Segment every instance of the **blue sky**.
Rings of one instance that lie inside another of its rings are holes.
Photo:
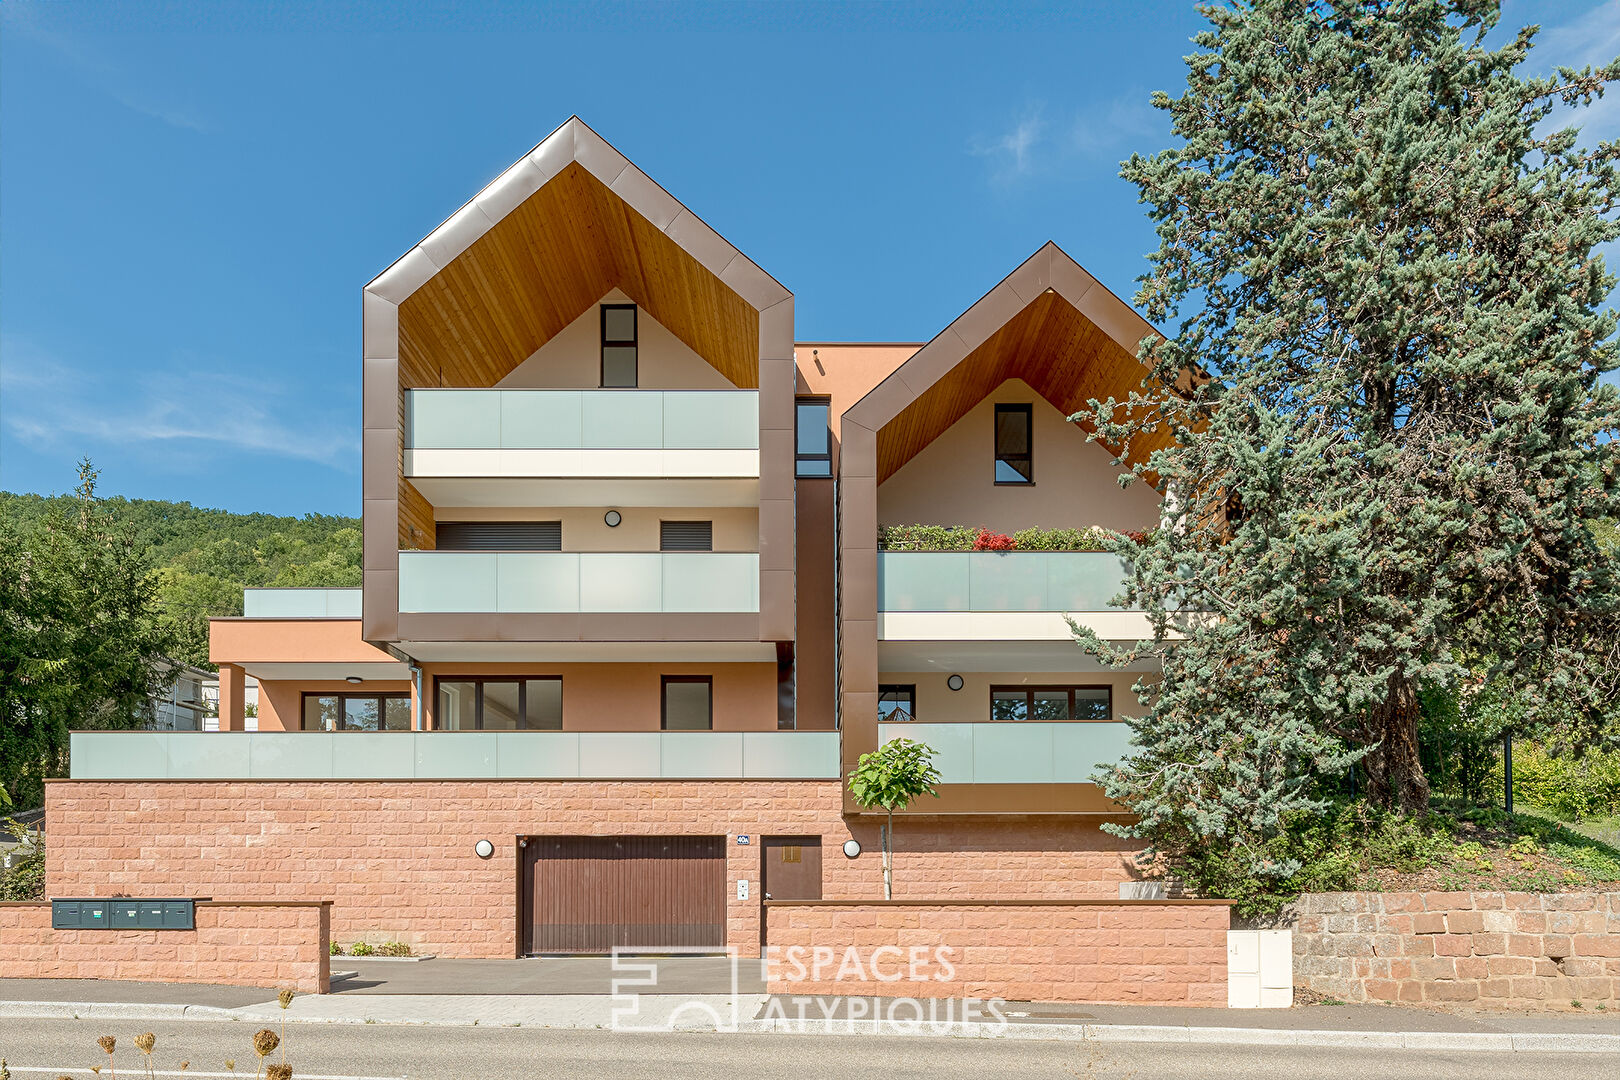
[[[926,340],[1048,238],[1055,241],[1127,298],[1155,240],[1131,188],[1115,175],[1121,157],[1165,145],[1167,123],[1146,104],[1152,89],[1179,91],[1197,15],[1187,2],[947,5],[596,5],[531,11],[529,5],[33,4],[0,7],[0,481],[8,491],[67,491],[80,455],[96,460],[105,492],[285,514],[359,512],[359,319],[361,286],[573,112],[795,292],[800,339]],[[1620,53],[1620,2],[1509,2],[1505,22],[1544,24],[1543,64],[1603,61]],[[1620,133],[1620,95],[1610,95],[1588,125],[1611,139]]]

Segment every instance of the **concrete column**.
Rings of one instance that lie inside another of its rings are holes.
[[[245,711],[245,672],[241,666],[232,664],[219,664],[219,731],[245,731],[244,715]]]

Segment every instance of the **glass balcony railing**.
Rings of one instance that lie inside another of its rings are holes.
[[[1131,729],[1123,722],[1017,723],[879,723],[879,741],[902,738],[925,743],[936,751],[934,762],[946,784],[999,783],[1086,783],[1100,769],[1116,764],[1131,752]]]
[[[399,611],[417,613],[590,613],[617,612],[750,613],[759,611],[759,556],[752,552],[657,552],[631,553],[402,551],[399,563]]]
[[[879,612],[1073,612],[1118,610],[1109,601],[1122,592],[1127,568],[1119,558],[1107,552],[911,552],[887,551],[878,554],[878,582]]]
[[[324,779],[518,779],[540,778],[635,779],[652,778],[835,779],[840,775],[838,732],[593,732],[523,731],[519,732],[73,732],[70,737],[70,772],[73,779],[106,780],[183,779],[319,780]]]
[[[244,616],[252,618],[324,618],[357,619],[361,618],[361,588],[246,588],[243,592]]]
[[[416,389],[407,392],[406,449],[641,450],[759,450],[758,392],[754,390],[707,391],[677,390]]]

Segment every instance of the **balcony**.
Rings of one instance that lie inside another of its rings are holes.
[[[357,588],[244,588],[243,593],[243,615],[248,618],[326,619],[359,619],[361,615],[361,590]]]
[[[399,560],[399,609],[400,613],[754,613],[759,611],[759,554],[752,552],[478,552],[402,551]]]
[[[408,391],[404,459],[405,475],[415,480],[437,478],[724,478],[757,480],[759,473],[759,408],[757,391],[635,390],[419,389]]]
[[[1126,569],[1120,558],[1105,552],[926,552],[886,551],[878,553],[878,616],[880,640],[997,641],[1067,641],[1072,635],[1065,616],[1072,616],[1110,638],[1135,638],[1151,636],[1146,619],[1138,612],[1112,606],[1109,600],[1122,592]]]
[[[71,778],[86,780],[185,780],[546,779],[836,779],[839,775],[839,737],[837,732],[413,732],[351,732],[73,732],[70,737]]]
[[[937,751],[934,761],[944,784],[1090,783],[1094,773],[1123,759],[1130,751],[1131,729],[1121,722],[1014,723],[1000,722],[962,723],[905,723],[879,723],[879,742],[900,738],[926,743]]]

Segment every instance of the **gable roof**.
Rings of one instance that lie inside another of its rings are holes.
[[[491,386],[609,291],[618,287],[739,386],[757,387],[759,359],[792,357],[792,294],[575,116],[560,126],[369,283],[364,290],[365,358],[398,359],[404,385]]]
[[[1140,342],[1158,332],[1054,243],[1048,242],[843,414],[845,461],[861,475],[874,476],[880,484],[1009,378],[1021,378],[1067,416],[1080,410],[1090,398],[1122,400],[1139,388],[1149,369],[1136,356]],[[1136,459],[1169,442],[1168,433],[1138,436],[1128,448],[1109,446],[1110,450]]]

